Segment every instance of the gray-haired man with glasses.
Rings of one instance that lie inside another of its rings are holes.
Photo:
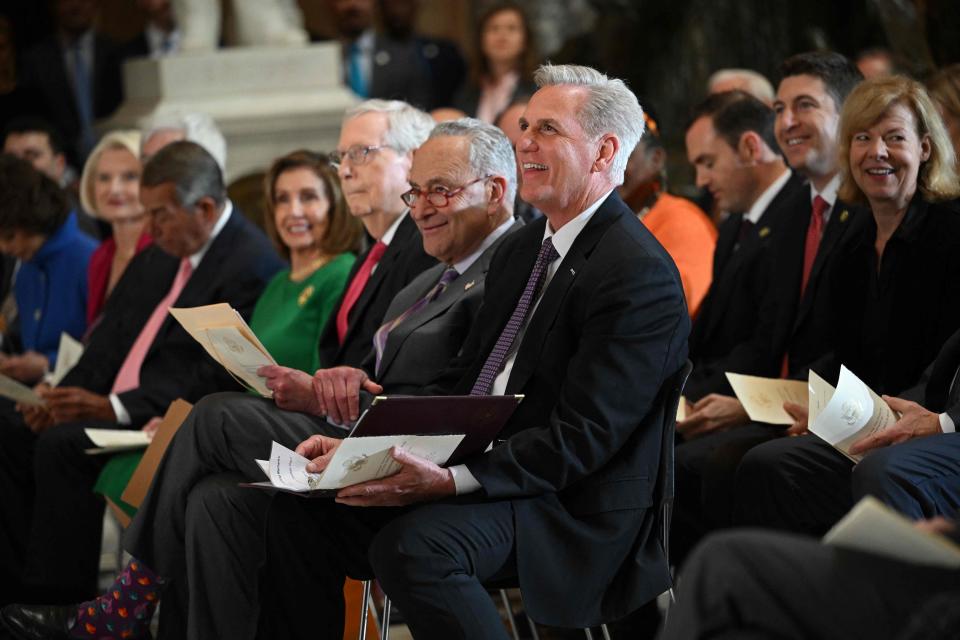
[[[436,125],[428,140],[416,151],[408,180],[411,188],[401,195],[422,235],[424,250],[442,263],[423,273],[395,297],[373,339],[373,348],[362,368],[340,367],[319,371],[314,375],[315,401],[311,410],[339,423],[357,420],[360,409],[360,391],[400,393],[415,393],[430,382],[459,350],[482,299],[486,272],[500,239],[523,224],[513,220],[513,204],[517,186],[514,156],[509,141],[499,129],[469,117]]]

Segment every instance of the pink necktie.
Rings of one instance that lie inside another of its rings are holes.
[[[175,302],[192,274],[192,266],[188,258],[183,258],[176,276],[170,289],[166,296],[160,301],[145,325],[128,353],[116,377],[111,393],[119,394],[137,388],[139,384],[139,373],[145,357],[157,334],[168,312],[169,307]]]

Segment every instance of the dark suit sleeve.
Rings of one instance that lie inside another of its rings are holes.
[[[678,354],[684,354],[689,327],[683,295],[675,272],[662,260],[636,255],[624,255],[581,286],[590,291],[581,310],[575,312],[578,327],[561,325],[574,317],[565,314],[549,332],[541,357],[551,359],[551,351],[573,350],[568,360],[561,357],[555,364],[566,371],[555,407],[544,424],[524,426],[503,444],[467,462],[467,466],[489,496],[498,498],[532,496],[561,490],[601,469],[620,449],[652,408],[661,382],[678,367]]]
[[[750,337],[736,344],[724,355],[713,358],[703,358],[698,361],[685,388],[685,396],[693,401],[711,393],[734,394],[725,375],[727,371],[756,375],[775,375],[775,371],[771,370],[769,352],[772,342],[772,333],[774,326],[777,301],[774,294],[770,289],[770,253],[765,249],[752,266],[753,273],[749,274],[750,287],[756,294],[753,304],[759,305],[758,324]]]

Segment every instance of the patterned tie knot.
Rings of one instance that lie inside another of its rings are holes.
[[[535,268],[540,265],[548,265],[560,257],[552,242],[552,237],[548,237],[544,241],[539,252]]]
[[[434,299],[440,295],[450,283],[454,281],[461,274],[453,267],[447,267],[442,274],[436,286],[436,292],[431,299]]]

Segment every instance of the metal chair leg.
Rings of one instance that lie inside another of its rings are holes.
[[[389,630],[390,622],[391,602],[389,597],[385,595],[384,598],[384,602],[381,626],[381,634],[380,636],[381,640],[389,640]]]
[[[611,637],[608,628],[606,624],[602,624],[600,628],[604,640],[611,640]]]
[[[363,581],[362,597],[360,611],[360,615],[358,636],[358,640],[366,640],[368,618],[369,614],[369,604],[370,598],[371,582],[368,580]]]
[[[507,616],[508,621],[512,636],[514,640],[520,640],[518,631],[514,617],[514,612],[509,599],[508,594],[506,589],[500,589],[499,591],[502,603]]]
[[[535,623],[530,617],[529,615],[525,613],[525,617],[527,621],[528,627],[530,631],[532,640],[539,640],[539,638]]]
[[[585,626],[584,631],[586,638],[586,640],[594,640],[592,632],[590,628]]]

